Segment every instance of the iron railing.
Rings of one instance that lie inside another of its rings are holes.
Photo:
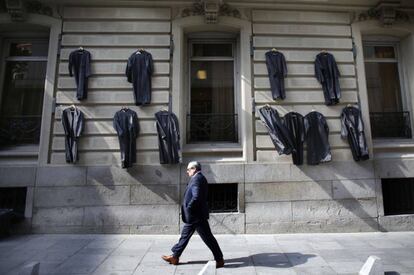
[[[23,144],[38,144],[40,138],[41,120],[41,116],[12,116],[8,117],[0,117],[0,146],[16,145]]]
[[[372,136],[374,138],[412,138],[410,119],[410,114],[407,110],[403,112],[371,112],[370,117]]]
[[[206,113],[202,114],[187,114],[187,143],[202,142],[238,142],[238,135],[237,114],[217,114]]]

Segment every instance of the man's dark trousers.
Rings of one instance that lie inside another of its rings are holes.
[[[211,232],[209,224],[207,220],[203,220],[193,224],[189,224],[185,223],[178,243],[173,246],[172,251],[174,257],[179,258],[187,245],[191,237],[196,230],[204,242],[209,248],[212,252],[216,261],[219,261],[223,259],[223,255],[221,250],[215,238]]]

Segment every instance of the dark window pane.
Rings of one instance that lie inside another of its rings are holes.
[[[390,179],[382,179],[382,187],[384,206],[384,215],[389,215],[414,214],[414,178],[392,178]]]
[[[231,57],[233,56],[232,49],[232,44],[228,43],[224,43],[226,44],[193,44],[193,56],[196,57],[211,57],[213,56],[218,57]]]
[[[6,67],[5,78],[2,96],[0,127],[0,144],[5,145],[12,145],[28,143],[34,144],[38,143],[40,134],[40,127],[43,102],[46,68],[46,62],[7,62]]]
[[[10,50],[9,55],[12,56],[47,56],[48,52],[48,42],[46,41],[40,41],[38,42],[26,42],[12,43],[10,47]]]
[[[370,112],[398,112],[403,111],[402,107],[402,103],[400,85],[397,63],[375,63],[367,62],[365,65],[368,94],[369,106]]]
[[[365,45],[363,48],[364,53],[364,57],[367,59],[378,58],[395,58],[395,51],[393,46],[377,46]]]
[[[222,141],[237,142],[237,126],[236,124],[237,118],[234,111],[234,80],[233,61],[191,61],[191,106],[188,124],[190,127],[188,142],[207,141]]]

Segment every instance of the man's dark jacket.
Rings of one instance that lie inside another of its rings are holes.
[[[91,74],[90,68],[91,54],[86,50],[76,50],[70,53],[69,58],[69,63],[68,67],[69,71],[69,75],[72,77],[74,74],[77,87],[77,93],[76,95],[78,100],[86,99],[88,90],[88,78]]]
[[[120,147],[121,156],[122,168],[127,168],[132,166],[132,164],[136,162],[136,139],[138,135],[139,131],[138,117],[136,112],[128,108],[123,108],[115,114],[113,121],[113,125],[117,133],[119,141]]]
[[[303,145],[305,140],[305,136],[304,119],[302,115],[296,112],[288,112],[284,117],[284,122],[291,136],[291,140],[293,141],[293,145],[295,150],[292,151],[292,160],[295,165],[303,165],[303,150],[304,146]]]
[[[350,145],[354,160],[356,161],[369,159],[369,154],[364,132],[364,125],[361,116],[360,109],[350,106],[344,108],[341,115],[341,138],[347,138]]]
[[[268,71],[269,79],[271,87],[272,94],[273,100],[281,99],[285,99],[285,90],[284,79],[287,75],[287,70],[285,58],[283,54],[277,51],[269,51],[265,53],[266,60],[266,64]]]
[[[284,154],[288,155],[294,150],[294,146],[289,131],[284,124],[277,111],[269,106],[266,106],[259,109],[260,118],[264,124],[267,129],[271,139],[275,147],[279,154],[279,155]]]
[[[160,111],[155,114],[156,121],[156,125],[158,137],[159,152],[160,164],[174,164],[179,163],[180,136],[178,120],[175,114],[171,112],[167,111]]]
[[[326,121],[325,117],[319,112],[314,111],[309,113],[305,117],[304,122],[306,139],[307,149],[307,163],[311,165],[316,165],[322,162],[327,162],[331,160],[331,155],[329,141],[329,128]]]
[[[326,52],[322,52],[316,56],[315,65],[315,75],[317,79],[322,85],[325,101],[325,105],[333,105],[339,103],[340,98],[341,96],[341,92],[339,83],[339,79],[340,73],[337,64],[333,55]]]
[[[82,112],[77,108],[70,107],[63,110],[62,115],[62,123],[65,134],[65,154],[67,163],[75,163],[79,160],[78,153],[78,141],[81,134],[83,130],[84,122],[84,116]]]
[[[186,189],[183,200],[181,208],[182,215],[182,219],[184,223],[193,224],[205,220],[209,219],[209,213],[207,200],[208,194],[208,183],[206,179],[202,173],[198,171],[198,173],[191,177]]]
[[[134,99],[137,106],[141,105],[150,104],[151,98],[151,78],[153,71],[153,62],[151,54],[143,50],[140,50],[133,53],[129,58],[127,64],[126,71],[127,81],[133,84]]]

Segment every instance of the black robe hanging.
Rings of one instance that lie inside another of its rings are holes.
[[[291,140],[293,141],[294,149],[296,149],[292,151],[292,160],[295,165],[303,165],[303,145],[305,140],[305,136],[304,119],[302,115],[296,112],[290,112],[285,115],[283,119],[286,126],[291,136]]]
[[[84,116],[82,112],[77,108],[70,107],[63,110],[62,115],[62,123],[65,134],[65,155],[67,163],[75,163],[79,160],[78,153],[78,140],[82,133],[84,124]]]
[[[316,165],[322,162],[326,162],[331,161],[332,156],[331,155],[329,141],[329,128],[326,121],[325,117],[319,112],[314,111],[309,113],[305,116],[304,121],[307,149],[307,163],[311,165]]]
[[[333,105],[339,103],[340,98],[341,96],[341,92],[339,83],[339,79],[340,73],[335,60],[334,56],[331,54],[326,52],[322,52],[316,56],[315,65],[315,75],[317,79],[321,84],[322,86],[326,105]]]
[[[344,108],[341,115],[341,138],[347,138],[351,149],[354,160],[356,161],[369,159],[369,154],[364,131],[364,125],[361,117],[361,113],[359,109],[351,106]]]
[[[259,113],[260,117],[264,124],[267,129],[271,139],[275,147],[279,154],[279,155],[284,154],[288,155],[294,151],[294,145],[288,130],[284,124],[277,111],[269,106],[266,106],[259,109]]]
[[[83,50],[79,49],[81,50],[76,50],[70,53],[69,58],[69,63],[68,67],[69,71],[69,75],[72,77],[74,74],[77,87],[76,95],[78,100],[86,99],[88,90],[88,79],[91,74],[90,68],[91,54],[87,50]]]
[[[135,103],[137,106],[141,105],[150,104],[151,98],[151,79],[153,71],[153,64],[152,55],[144,50],[140,50],[133,53],[129,58],[127,64],[126,71],[127,81],[133,84],[133,90]]]
[[[127,168],[132,166],[132,164],[136,162],[136,139],[138,135],[139,131],[138,117],[136,112],[127,108],[125,108],[116,112],[113,121],[113,125],[117,133],[119,141],[120,146],[121,158],[121,162],[122,168]]]
[[[266,60],[266,64],[268,71],[269,79],[271,88],[272,96],[274,100],[281,99],[285,99],[285,90],[284,79],[287,75],[287,70],[285,58],[283,54],[277,51],[269,51],[265,53]]]
[[[178,120],[175,114],[171,112],[167,111],[160,111],[155,114],[156,121],[156,125],[158,136],[159,152],[160,164],[174,164],[179,163],[180,159],[179,155],[180,143],[180,136]]]

